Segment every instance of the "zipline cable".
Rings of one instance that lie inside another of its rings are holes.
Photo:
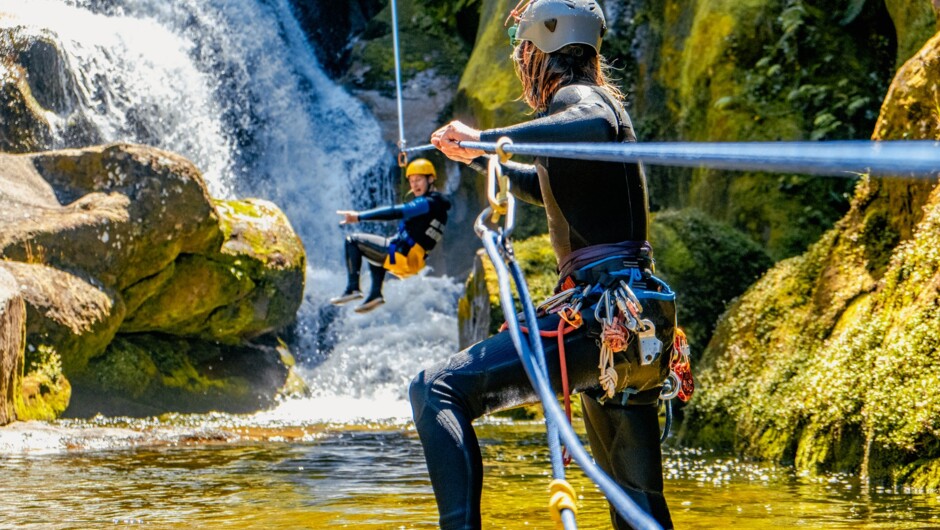
[[[505,145],[505,152],[512,155],[520,155],[620,162],[642,162],[648,164],[735,170],[796,173],[809,175],[850,177],[859,174],[902,177],[935,178],[940,174],[940,142],[925,140],[858,141],[778,142],[729,142],[707,143],[678,142],[648,143],[521,143]],[[464,141],[459,146],[491,153],[496,152],[497,143]]]
[[[406,144],[404,133],[402,99],[400,64],[400,57],[396,0],[391,0],[392,30],[393,28],[393,49],[395,65],[395,73],[398,117],[399,139],[398,145],[400,152],[404,153]]]
[[[401,151],[408,155],[425,151],[436,150],[435,146],[429,143],[405,149]]]

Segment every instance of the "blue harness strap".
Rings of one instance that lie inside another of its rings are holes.
[[[404,221],[399,223],[399,234],[390,242],[388,250],[389,260],[390,264],[395,264],[396,260],[395,256],[396,252],[406,255],[415,244],[415,241],[407,232]]]

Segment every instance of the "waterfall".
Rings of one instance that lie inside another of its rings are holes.
[[[393,202],[395,186],[394,154],[382,139],[378,124],[364,105],[331,81],[324,73],[287,0],[0,0],[0,27],[19,26],[21,32],[54,41],[65,57],[59,73],[64,91],[47,102],[48,118],[58,132],[56,148],[120,141],[145,143],[185,155],[203,171],[211,193],[217,197],[261,197],[280,205],[303,240],[308,254],[307,288],[291,342],[316,399],[404,404],[408,380],[425,364],[448,355],[456,347],[456,301],[461,287],[451,279],[424,275],[407,281],[389,280],[385,288],[386,305],[365,316],[327,305],[326,300],[341,291],[345,282],[342,261],[343,230],[338,225],[337,209],[362,208]],[[368,274],[362,275],[363,288],[368,288]],[[316,408],[318,404],[304,401],[305,408]]]

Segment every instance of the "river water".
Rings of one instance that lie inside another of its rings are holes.
[[[0,497],[4,498],[0,522],[2,528],[72,529],[105,527],[291,529],[312,528],[389,529],[436,528],[436,511],[417,436],[407,418],[340,422],[301,413],[297,409],[320,405],[338,412],[339,403],[305,401],[285,404],[281,410],[250,416],[209,415],[142,420],[96,419],[91,421],[26,424],[0,430],[0,476]],[[861,488],[857,480],[844,476],[812,477],[796,475],[788,468],[751,463],[720,455],[666,447],[666,493],[677,529],[769,528],[846,529],[940,529],[940,495]],[[491,419],[478,424],[486,471],[483,497],[484,529],[553,529],[546,506],[550,467],[542,422]],[[609,528],[605,501],[574,464],[568,468],[568,478],[578,494],[578,528]],[[357,402],[349,410],[369,408],[381,414],[384,405]]]
[[[54,73],[63,84],[46,117],[61,131],[56,147],[119,141],[146,143],[183,154],[197,163],[215,197],[261,196],[281,206],[308,248],[307,291],[290,342],[312,394],[254,415],[167,416],[145,419],[106,418],[19,423],[0,429],[0,528],[80,529],[109,527],[188,528],[341,528],[362,529],[435,528],[436,508],[404,394],[409,380],[419,369],[452,353],[457,344],[456,302],[463,280],[429,275],[385,286],[386,306],[365,316],[331,307],[324,301],[342,288],[341,231],[334,210],[367,207],[394,200],[394,157],[375,120],[363,105],[324,75],[286,0],[0,0],[0,25],[53,40],[63,53],[62,70]],[[825,528],[886,529],[940,528],[939,495],[862,488],[853,477],[803,477],[789,470],[666,445],[666,493],[678,528]],[[485,528],[553,528],[546,507],[550,467],[541,423],[490,419],[478,423],[486,470],[483,502]],[[578,493],[580,528],[609,528],[606,504],[594,487],[572,466],[568,477]],[[85,136],[67,133],[69,123],[85,123]]]

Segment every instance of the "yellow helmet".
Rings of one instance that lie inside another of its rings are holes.
[[[406,178],[412,175],[430,175],[431,177],[436,179],[436,171],[434,165],[429,160],[422,158],[418,158],[409,163],[406,170]]]

